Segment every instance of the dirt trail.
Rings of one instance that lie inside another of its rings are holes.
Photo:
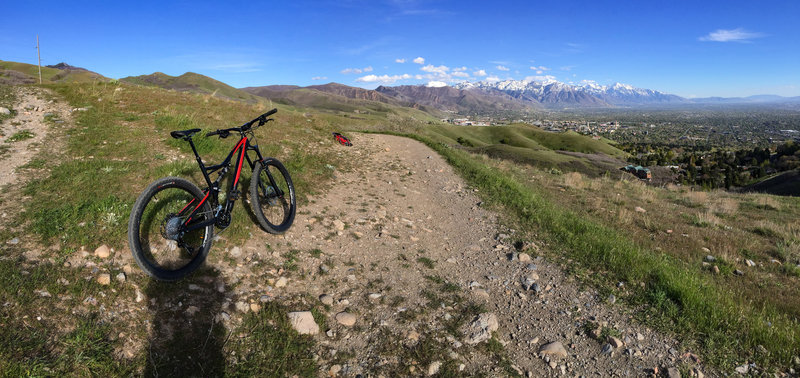
[[[447,349],[445,355],[468,373],[490,372],[506,374],[479,346],[471,347],[466,328],[480,311],[494,314],[500,324],[495,336],[504,347],[513,370],[535,376],[554,375],[638,376],[676,366],[680,358],[675,341],[632,323],[626,310],[593,292],[582,290],[556,266],[537,256],[535,243],[523,256],[512,246],[514,231],[497,228],[497,215],[484,209],[474,191],[466,186],[441,157],[421,143],[405,138],[381,135],[353,135],[354,147],[340,149],[347,159],[358,162],[353,172],[337,172],[333,189],[301,209],[293,227],[284,237],[285,247],[274,236],[256,235],[242,248],[245,261],[256,256],[267,247],[273,258],[284,259],[288,250],[300,251],[291,255],[297,271],[276,271],[266,291],[272,295],[330,295],[327,327],[316,337],[321,347],[319,355],[323,371],[340,372],[349,375],[379,371],[425,373],[429,366],[408,366],[393,350],[397,343],[412,346],[428,336]],[[559,341],[565,348],[566,357],[539,358],[540,346]],[[246,283],[250,274],[247,264],[238,264],[223,274]],[[357,315],[355,326],[341,325],[336,316],[342,311]],[[262,289],[263,285],[253,282],[240,286],[239,298],[248,298],[248,291]],[[609,328],[599,337],[590,337],[589,321]],[[465,315],[459,331],[452,331],[453,319]],[[470,301],[483,306],[473,314],[468,313]],[[283,287],[281,276],[288,279],[288,286]],[[349,358],[336,358],[344,351]],[[610,342],[624,345],[606,346]]]
[[[44,148],[49,150],[54,161],[60,154],[60,149],[63,143],[59,135],[70,116],[70,108],[65,104],[51,99],[52,95],[50,91],[40,88],[18,86],[14,88],[17,101],[13,106],[17,115],[0,123],[0,166],[0,200],[3,204],[0,214],[0,227],[16,229],[20,224],[8,224],[15,214],[22,210],[20,200],[23,185],[37,175],[46,174],[47,166],[22,168],[27,164]],[[26,257],[37,257],[39,252],[27,252]],[[39,251],[34,245],[29,245],[32,250]]]
[[[16,116],[0,124],[0,143],[8,147],[8,151],[4,153],[0,159],[4,168],[0,173],[0,187],[17,182],[24,176],[18,174],[17,168],[29,162],[42,147],[51,128],[45,120],[51,118],[53,123],[64,121],[60,119],[69,115],[69,109],[64,104],[55,102],[46,98],[47,90],[28,87],[15,87],[18,103],[14,106],[17,112]],[[10,141],[8,139],[25,132],[32,133],[32,137],[16,141]]]

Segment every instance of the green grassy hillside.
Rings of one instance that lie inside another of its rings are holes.
[[[237,101],[242,101],[250,103],[255,103],[263,101],[263,99],[206,76],[190,72],[185,73],[179,76],[172,76],[159,72],[150,75],[132,76],[120,79],[120,81],[146,86],[153,86],[166,89],[214,96]]]
[[[598,140],[572,132],[560,133],[549,132],[527,125],[518,125],[487,127],[453,126],[446,125],[432,125],[424,128],[424,134],[440,142],[460,146],[469,151],[483,154],[496,158],[547,168],[556,168],[567,171],[576,171],[592,175],[597,175],[617,168],[623,164],[627,154],[602,140]],[[575,154],[568,154],[564,152],[571,152]]]
[[[4,61],[0,61],[0,84],[4,83],[9,84],[27,84],[39,82],[39,69],[37,65],[23,63]],[[73,83],[101,81],[109,81],[112,80],[94,72],[81,70],[61,70],[42,66],[41,70],[43,83],[47,84],[54,83]]]

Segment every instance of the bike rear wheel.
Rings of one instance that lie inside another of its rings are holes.
[[[153,278],[165,281],[173,281],[184,277],[199,267],[207,257],[212,243],[214,227],[213,223],[190,231],[185,231],[185,225],[195,225],[213,219],[212,207],[208,198],[196,185],[184,179],[175,177],[167,177],[155,181],[140,195],[135,204],[129,220],[128,239],[133,256],[140,267]]]
[[[282,234],[291,227],[296,213],[296,203],[295,192],[291,178],[287,170],[279,160],[269,158],[255,164],[251,179],[250,188],[250,199],[254,214],[262,227],[268,232],[274,234]]]

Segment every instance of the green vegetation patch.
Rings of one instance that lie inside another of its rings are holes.
[[[289,311],[286,307],[274,302],[268,302],[259,313],[252,313],[248,315],[231,340],[232,344],[229,349],[234,352],[237,357],[236,362],[227,368],[228,373],[234,376],[250,377],[255,376],[297,376],[308,377],[317,376],[317,367],[313,357],[312,349],[314,345],[312,337],[298,334],[290,325],[287,315]]]
[[[6,143],[12,143],[21,141],[33,138],[35,135],[34,133],[28,130],[23,130],[17,132],[5,140]]]
[[[45,263],[21,269],[25,262],[8,259],[0,261],[0,301],[6,304],[0,308],[0,373],[4,376],[50,376],[59,373],[65,373],[81,376],[116,376],[131,375],[132,367],[117,360],[111,339],[109,325],[100,321],[96,313],[90,313],[63,320],[58,313],[49,313],[43,308],[51,308],[54,297],[64,294],[81,297],[91,290],[94,283],[82,279],[76,271]],[[70,285],[57,284],[58,278],[70,280]],[[41,292],[47,292],[49,296],[42,296]]]

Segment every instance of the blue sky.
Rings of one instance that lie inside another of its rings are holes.
[[[115,78],[161,72],[176,76],[188,71],[202,73],[237,87],[282,84],[309,85],[335,82],[368,88],[391,85],[545,77],[576,84],[589,79],[604,85],[619,82],[689,97],[762,95],[800,96],[800,1],[492,1],[365,0],[260,2],[252,1],[198,1],[153,2],[13,1],[5,3],[0,18],[0,60],[36,63],[35,36],[40,34],[43,64],[69,63]]]

